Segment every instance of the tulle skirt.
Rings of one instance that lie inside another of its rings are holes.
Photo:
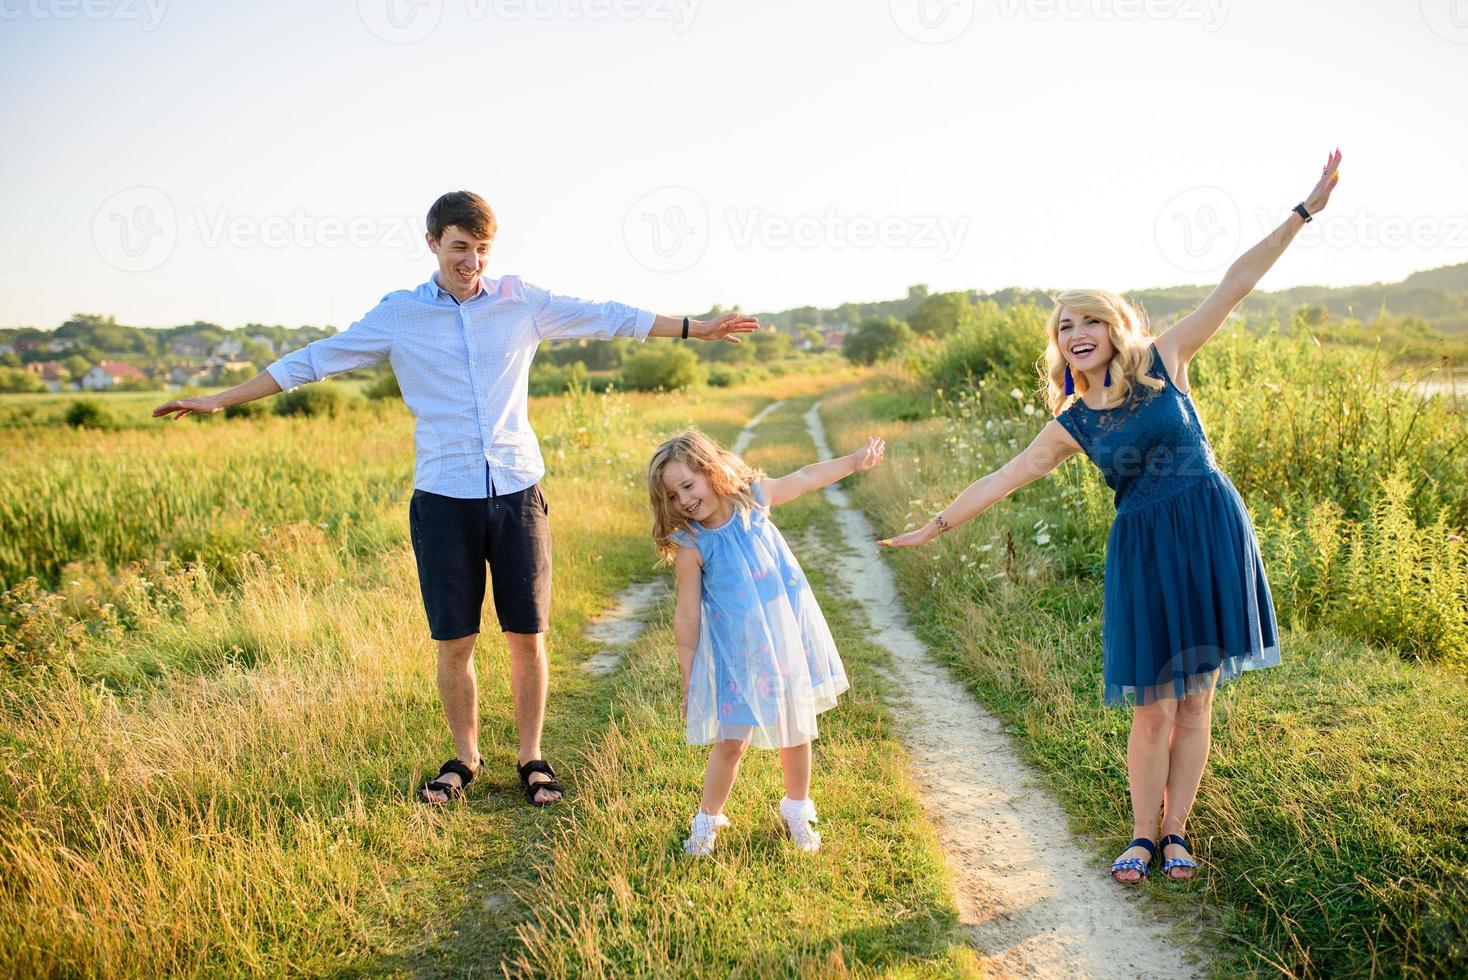
[[[1215,470],[1177,494],[1136,509],[1119,511],[1110,531],[1106,551],[1103,609],[1103,646],[1105,701],[1107,705],[1149,704],[1160,699],[1178,699],[1232,681],[1245,671],[1277,665],[1280,661],[1278,627],[1257,539],[1241,496],[1224,474]]]
[[[818,737],[817,715],[835,706],[838,696],[850,686],[829,627],[802,575],[798,585],[744,606],[713,608],[705,602],[689,685],[686,736],[690,744],[706,744],[725,739],[746,740],[758,748],[786,748],[809,742]]]

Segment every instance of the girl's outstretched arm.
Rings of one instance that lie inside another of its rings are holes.
[[[701,586],[702,572],[700,554],[697,548],[679,547],[675,560],[675,568],[677,592],[673,628],[681,675],[681,695],[680,712],[686,721],[688,689],[694,655],[699,640],[701,625]]]
[[[762,488],[768,504],[772,507],[796,498],[805,493],[825,487],[854,473],[869,469],[881,462],[885,451],[885,441],[871,436],[862,448],[846,456],[810,464],[788,475],[775,479],[762,480]]]
[[[1259,281],[1286,249],[1306,221],[1297,212],[1291,211],[1282,224],[1233,263],[1220,283],[1200,305],[1159,336],[1154,343],[1175,379],[1192,358],[1218,330],[1238,304],[1251,293]],[[1312,216],[1324,208],[1339,178],[1340,150],[1336,149],[1328,157],[1318,182],[1303,203]]]
[[[999,469],[970,484],[952,503],[921,528],[890,539],[883,539],[878,543],[891,547],[910,547],[925,544],[942,534],[977,516],[1014,491],[1049,473],[1064,460],[1081,449],[1074,439],[1058,421],[1053,420],[1045,426],[1028,447]]]

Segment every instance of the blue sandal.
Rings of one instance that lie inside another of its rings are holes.
[[[1157,845],[1152,840],[1138,837],[1132,840],[1124,850],[1139,847],[1145,848],[1149,854],[1149,858],[1131,857],[1118,858],[1111,866],[1111,876],[1123,884],[1138,884],[1148,876],[1151,863],[1157,858]],[[1119,878],[1118,873],[1133,872],[1138,873],[1138,878],[1134,880]]]
[[[1162,868],[1163,872],[1170,880],[1177,881],[1189,880],[1195,876],[1198,863],[1190,858],[1170,858],[1165,860]],[[1177,834],[1171,834],[1162,838],[1158,845],[1165,848],[1169,843],[1181,846],[1188,854],[1193,855],[1185,837]],[[1175,875],[1171,872],[1177,869],[1192,869],[1194,873],[1185,875]]]

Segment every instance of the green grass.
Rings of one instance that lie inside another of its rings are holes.
[[[34,592],[7,610],[8,644],[43,658],[12,657],[0,670],[0,974],[50,976],[126,976],[312,973],[415,974],[596,973],[615,961],[662,973],[693,962],[752,976],[774,969],[955,975],[973,971],[931,833],[923,823],[875,688],[862,677],[876,652],[860,645],[836,604],[832,620],[849,640],[859,686],[832,718],[818,750],[817,788],[833,844],[815,863],[793,854],[775,832],[771,772],[753,763],[735,793],[738,823],[720,860],[693,868],[675,856],[697,797],[702,755],[679,742],[666,621],[647,636],[622,672],[600,679],[577,667],[592,650],[581,629],[627,582],[653,574],[642,466],[658,440],[690,421],[727,440],[774,392],[814,391],[831,379],[788,379],[758,388],[709,393],[536,400],[532,411],[551,468],[546,480],[557,551],[546,750],[572,792],[566,805],[540,812],[524,806],[513,773],[515,744],[502,641],[486,635],[477,650],[485,772],[467,804],[433,812],[412,801],[417,786],[450,751],[405,535],[407,482],[364,505],[363,520],[384,528],[376,546],[365,546],[340,526],[288,520],[268,526],[250,550],[193,568],[129,563],[153,554],[160,535],[143,506],[120,512],[139,533],[65,593]],[[237,426],[240,458],[277,459],[297,441],[337,446],[328,494],[360,493],[383,451],[347,417],[304,425],[272,418]],[[189,479],[190,438],[182,428],[142,444]],[[85,466],[103,444],[60,442],[47,454]],[[242,499],[257,506],[280,487],[264,463]],[[112,470],[119,485],[144,486],[151,471]],[[700,898],[708,907],[667,905],[670,895]]]
[[[1284,636],[1284,666],[1245,676],[1219,694],[1216,709],[1214,753],[1189,828],[1205,870],[1196,885],[1180,888],[1154,880],[1144,888],[1185,916],[1204,908],[1219,925],[1220,972],[1296,976],[1445,976],[1468,971],[1468,789],[1468,688],[1464,676],[1327,632],[1294,631]],[[1100,579],[1086,572],[1100,555],[1072,536],[1095,524],[1083,459],[1015,495],[978,521],[927,548],[895,554],[892,563],[920,634],[979,698],[1006,721],[1083,831],[1097,836],[1107,857],[1122,849],[1132,827],[1124,761],[1128,713],[1100,706]],[[871,431],[887,436],[891,463],[858,484],[854,495],[880,532],[900,530],[935,511],[962,489],[974,454],[1002,460],[1009,450],[1007,428],[910,418],[911,397],[875,382],[827,399],[823,412],[836,452],[849,451]],[[1053,540],[1038,544],[1036,519],[1048,519]]]

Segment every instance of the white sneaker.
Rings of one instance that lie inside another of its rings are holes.
[[[729,820],[724,814],[710,815],[700,809],[692,820],[690,837],[683,842],[684,853],[691,856],[703,857],[713,853],[719,829],[729,825]]]
[[[821,844],[821,835],[810,826],[818,820],[815,804],[809,799],[798,801],[785,797],[780,801],[780,812],[791,839],[800,850],[809,853],[817,852]]]

